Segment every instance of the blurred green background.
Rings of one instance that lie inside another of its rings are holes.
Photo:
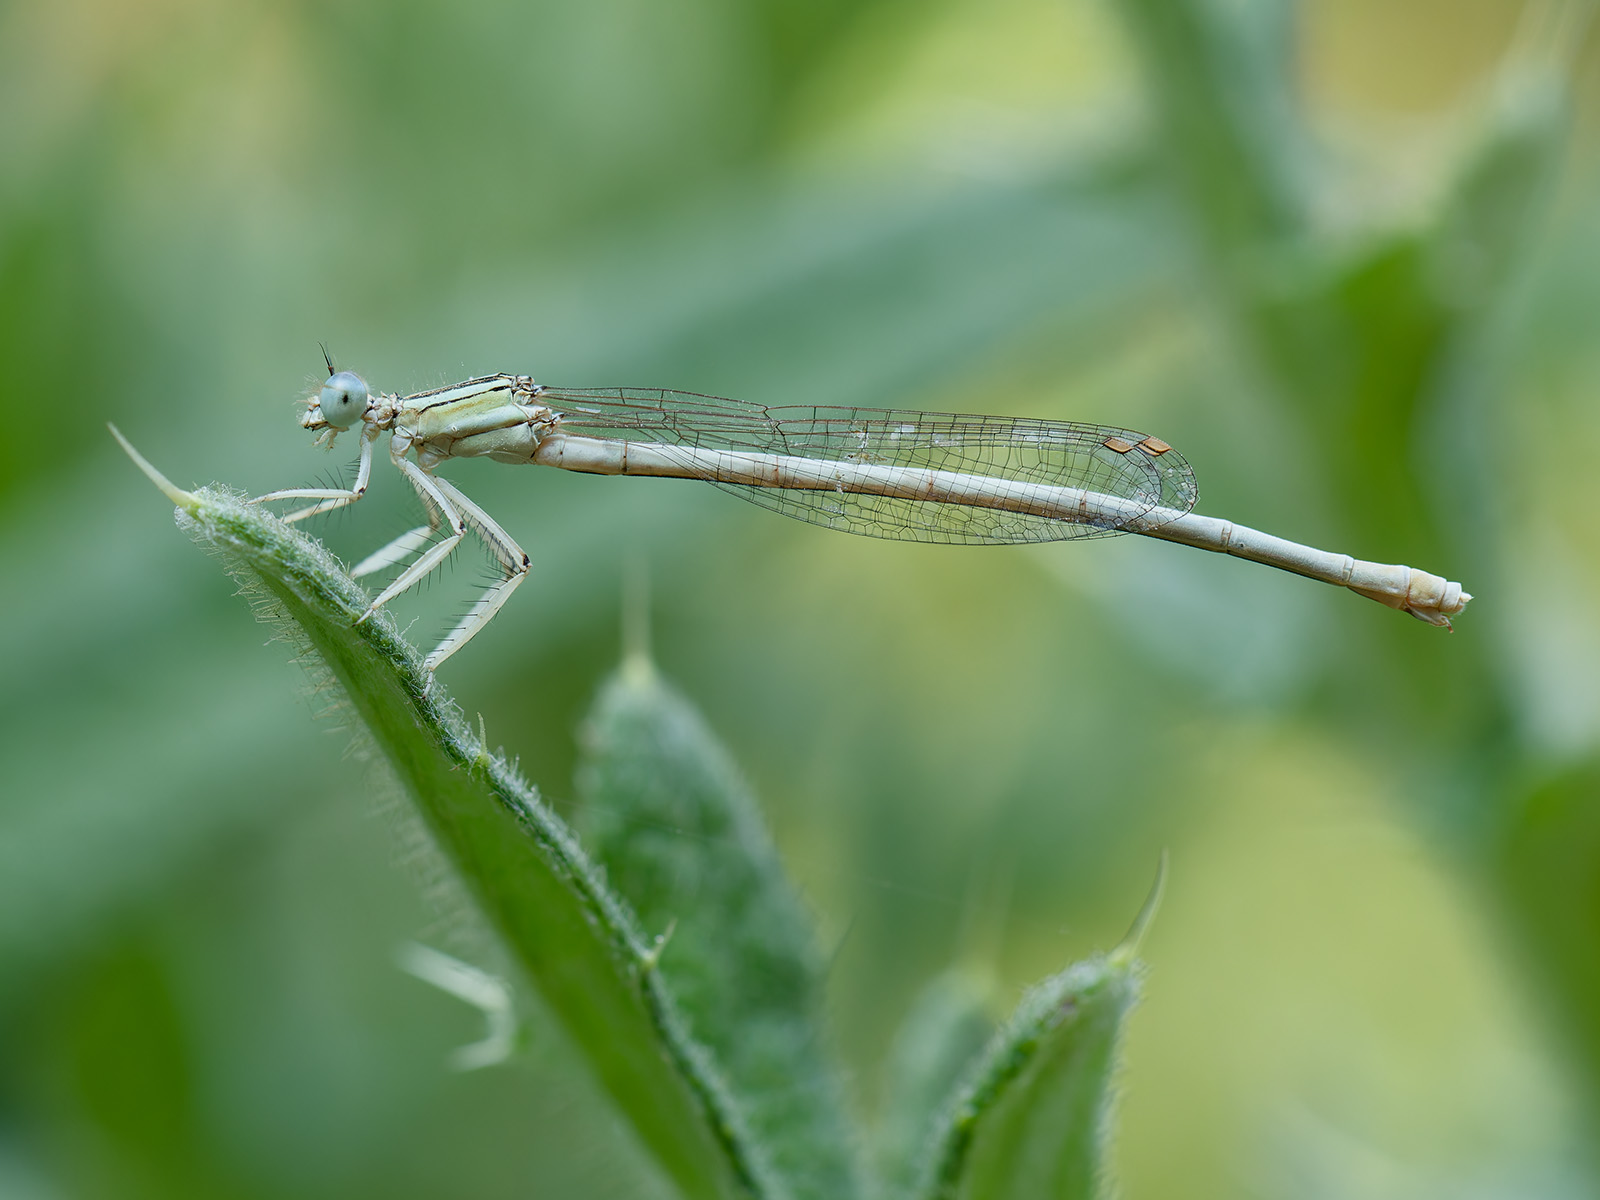
[[[560,811],[571,811],[576,729],[617,655],[625,562],[649,564],[656,657],[742,762],[835,955],[829,1004],[859,1111],[876,1110],[885,1047],[921,984],[953,962],[991,980],[998,1013],[1031,981],[1121,936],[1167,846],[1173,873],[1129,1038],[1117,1166],[1127,1197],[1580,1197],[1600,1193],[1600,614],[1600,519],[1588,466],[1600,452],[1600,218],[1593,61],[1577,5],[1159,0],[596,0],[592,3],[27,0],[0,7],[0,640],[0,1196],[661,1196],[666,1189],[532,1001],[532,1048],[508,1067],[455,1076],[444,1056],[482,1031],[473,1013],[393,966],[407,938],[493,959],[386,784],[241,602],[104,433],[110,419],[180,484],[218,480],[254,493],[348,470],[349,444],[320,456],[294,419],[329,344],[339,364],[402,393],[499,370],[560,384],[662,385],[753,399],[1028,414],[1142,427],[1182,448],[1201,478],[1201,509],[1290,538],[1459,578],[1478,597],[1450,636],[1353,596],[1245,564],[1134,538],[1032,549],[933,548],[847,538],[776,518],[704,487],[462,463],[449,472],[531,552],[535,572],[500,618],[441,674]],[[413,522],[415,502],[383,463],[362,506],[312,528],[349,559]],[[402,612],[429,645],[483,574],[467,554]]]

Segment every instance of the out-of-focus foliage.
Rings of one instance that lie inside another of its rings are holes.
[[[291,694],[298,682],[101,431],[111,418],[178,479],[289,487],[345,465],[314,454],[292,414],[320,367],[317,339],[383,389],[411,390],[497,369],[573,384],[642,383],[749,397],[1026,413],[1145,427],[1181,447],[1202,478],[1202,509],[1294,538],[1458,577],[1479,597],[1450,636],[1297,579],[1133,538],[1037,551],[947,550],[834,537],[669,481],[592,479],[469,463],[451,473],[531,551],[536,572],[490,629],[445,668],[452,688],[558,806],[574,798],[575,726],[615,660],[622,559],[649,557],[658,658],[743,764],[832,944],[828,999],[862,1112],[879,1109],[886,1047],[925,982],[955,959],[998,979],[997,1017],[1025,984],[1116,938],[1164,845],[1175,863],[1142,1008],[1133,1019],[1117,1172],[1128,1196],[1584,1195],[1593,1190],[1600,1021],[1596,959],[1600,532],[1584,466],[1596,455],[1600,254],[1588,43],[1513,3],[888,3],[189,4],[69,0],[0,9],[0,404],[12,430],[0,475],[0,662],[0,1191],[21,1196],[663,1195],[667,1188],[538,1012],[532,1050],[503,1069],[452,1076],[443,1056],[479,1035],[471,1013],[394,970],[393,947],[416,936],[484,962],[488,949],[366,767]],[[413,518],[398,481],[382,472],[368,500],[315,530],[343,555],[365,552]],[[477,580],[468,558],[401,614],[426,643]]]

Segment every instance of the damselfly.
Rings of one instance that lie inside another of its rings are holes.
[[[300,421],[327,443],[340,431],[360,426],[358,477],[351,488],[284,489],[253,501],[312,500],[284,518],[291,522],[353,503],[368,489],[375,442],[388,432],[391,459],[422,500],[428,523],[406,532],[356,565],[353,577],[404,566],[361,619],[418,583],[446,558],[470,530],[483,541],[502,573],[425,661],[430,672],[469,641],[504,604],[531,568],[528,555],[486,512],[434,471],[450,457],[479,457],[599,474],[661,476],[702,480],[784,515],[853,534],[937,543],[1006,544],[1136,533],[1242,557],[1353,590],[1433,624],[1446,626],[1471,598],[1457,583],[1404,566],[1376,564],[1328,553],[1190,512],[1198,496],[1192,471],[1181,455],[1160,439],[1117,427],[1045,420],[822,406],[775,407],[665,389],[548,387],[526,376],[492,375],[413,395],[373,394],[358,374],[330,369],[329,376]]]

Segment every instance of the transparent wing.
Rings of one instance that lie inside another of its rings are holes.
[[[1177,451],[1141,433],[1116,427],[1034,419],[821,406],[765,406],[724,398],[660,389],[612,388],[544,388],[538,398],[561,415],[560,428],[572,434],[674,447],[738,450],[823,460],[922,468],[986,476],[1019,488],[1042,485],[1082,488],[1126,501],[1121,519],[1086,523],[986,507],[832,490],[773,488],[723,481],[706,472],[696,475],[736,496],[796,519],[838,530],[883,538],[943,543],[1021,543],[1110,535],[1159,508],[1175,516],[1190,510],[1198,497],[1193,472]]]

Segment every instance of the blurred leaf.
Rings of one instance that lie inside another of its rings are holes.
[[[661,681],[649,663],[635,656],[601,691],[584,729],[585,757],[579,769],[580,833],[618,891],[630,902],[647,928],[662,931],[660,971],[678,1000],[693,1036],[710,1048],[774,1164],[796,1197],[838,1198],[862,1194],[851,1132],[845,1125],[844,1095],[822,1025],[825,964],[816,949],[810,916],[785,874],[755,803],[734,765],[690,703]]]
[[[1079,962],[1031,990],[993,1043],[957,1103],[939,1140],[927,1196],[941,1200],[1073,1200],[1102,1196],[1109,1155],[1117,1050],[1124,1020],[1138,997],[1139,968],[1130,956],[1120,953]]]
[[[530,272],[485,274],[439,317],[449,327],[451,353],[482,362],[532,361],[541,378],[570,384],[650,378],[671,387],[687,377],[698,387],[771,403],[799,403],[825,394],[831,403],[894,406],[908,396],[977,379],[1002,350],[1043,336],[1053,342],[1147,301],[1178,255],[1170,218],[1152,188],[1142,145],[1119,146],[1113,154],[1030,163],[996,178],[884,179],[872,176],[801,183],[779,193],[757,185],[707,197],[694,214],[668,227],[616,234]],[[769,390],[750,395],[750,380]]]
[[[146,950],[145,954],[126,953],[106,963],[79,997],[80,1009],[64,1024],[73,1038],[74,1084],[86,1113],[120,1152],[160,1173],[182,1175],[196,1164],[197,1107],[193,1066],[184,1043],[181,1015],[159,961]]]
[[[1434,283],[1442,303],[1457,309],[1501,306],[1515,273],[1528,261],[1528,247],[1549,201],[1558,168],[1567,149],[1572,125],[1572,73],[1592,16],[1591,6],[1581,0],[1558,0],[1526,7],[1518,42],[1508,54],[1481,109],[1475,140],[1459,172],[1434,235]]]
[[[1529,788],[1502,827],[1497,869],[1509,898],[1524,952],[1535,958],[1559,997],[1568,1032],[1587,1062],[1583,1074],[1591,1089],[1590,1103],[1600,1102],[1600,1010],[1600,924],[1600,762],[1590,760]]]
[[[1294,233],[1301,220],[1296,174],[1302,145],[1286,71],[1292,29],[1287,0],[1257,0],[1244,4],[1223,4],[1213,0],[1132,0],[1115,6],[1139,54],[1164,161],[1224,276],[1254,266],[1250,257],[1265,238]]]
[[[888,1065],[886,1109],[879,1134],[877,1159],[891,1195],[910,1194],[926,1173],[928,1156],[933,1145],[942,1108],[993,1034],[993,1023],[986,1012],[992,986],[966,970],[954,969],[941,974],[924,987],[894,1040]]]
[[[698,1198],[767,1192],[757,1152],[741,1133],[743,1123],[697,1047],[690,1042],[631,915],[598,877],[569,833],[505,761],[489,755],[386,615],[355,625],[367,597],[321,546],[263,511],[216,490],[177,494],[180,522],[245,580],[259,579],[267,613],[295,624],[344,689],[441,848],[574,1040],[632,1128],[686,1195]]]

